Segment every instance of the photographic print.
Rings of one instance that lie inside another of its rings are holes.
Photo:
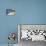
[[[15,9],[6,9],[6,16],[15,16],[16,14],[16,13]]]
[[[22,46],[29,44],[27,45],[31,46],[31,42],[32,43],[36,42],[34,43],[38,42],[36,43],[41,42],[46,42],[46,25],[37,25],[25,24],[22,24],[18,25],[18,35],[19,41],[21,45],[19,46],[23,45]]]

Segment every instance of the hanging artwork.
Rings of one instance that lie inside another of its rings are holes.
[[[6,9],[6,15],[9,16],[15,16],[16,14],[16,13],[15,9]]]
[[[9,39],[8,46],[10,46],[10,43],[11,45],[12,46],[13,46],[14,43],[15,45],[16,37],[16,33],[12,32],[8,35],[8,41]],[[10,42],[11,40],[11,43]]]
[[[46,25],[37,25],[25,24],[20,25],[22,24],[18,25],[18,28],[19,32],[17,33],[20,33],[20,40],[26,40],[39,41],[46,41]],[[19,37],[19,36],[18,35],[18,37]]]
[[[10,33],[8,37],[9,40],[14,40],[15,42],[16,34],[14,33]]]

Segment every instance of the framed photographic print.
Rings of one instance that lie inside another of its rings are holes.
[[[36,25],[32,24],[22,24],[18,25],[18,33],[19,35],[18,36],[20,40],[19,41],[23,40],[27,40],[36,41],[46,41],[46,25],[42,25],[34,24]]]
[[[6,9],[6,16],[15,16],[16,14],[16,13],[15,9]]]

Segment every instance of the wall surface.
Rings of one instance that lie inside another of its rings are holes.
[[[0,44],[7,44],[8,42],[7,35],[8,37],[9,32],[18,32],[17,29],[17,24],[46,24],[46,0],[0,0]],[[6,9],[12,9],[13,7],[16,11],[16,16],[6,16]],[[17,42],[17,41],[16,40],[16,42]]]

